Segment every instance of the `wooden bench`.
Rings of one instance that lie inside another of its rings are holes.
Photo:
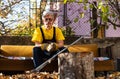
[[[30,45],[1,45],[0,52],[0,54],[5,56],[20,57],[31,57],[33,56],[32,51],[32,50],[34,46]],[[1,57],[0,60],[0,70],[19,71],[17,70],[22,71],[30,70],[34,68],[33,64],[32,59],[22,60],[14,60],[6,59]],[[74,45],[68,48],[69,52],[93,52],[95,57],[99,56],[98,55],[98,45],[96,44],[85,44],[81,45]],[[105,71],[114,70],[114,67],[113,60],[107,60],[109,61],[100,62],[102,61],[95,62],[94,65],[95,71]],[[53,62],[44,68],[43,71],[57,71],[58,69],[57,63],[54,63],[57,61],[53,61]],[[103,64],[104,62],[104,66]]]

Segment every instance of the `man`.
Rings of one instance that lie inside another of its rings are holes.
[[[64,47],[64,41],[65,39],[63,35],[61,30],[57,27],[54,27],[53,25],[56,18],[55,19],[55,14],[51,11],[44,11],[43,14],[42,18],[43,22],[44,25],[41,27],[37,27],[34,32],[32,39],[32,43],[33,42],[35,43],[35,47],[33,49],[33,60],[35,68],[42,64],[43,63],[45,59],[49,59],[51,57],[55,54],[56,54],[58,50],[62,50]]]

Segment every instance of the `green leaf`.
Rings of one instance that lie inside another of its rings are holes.
[[[85,16],[84,13],[80,13],[80,18],[83,18]]]
[[[107,16],[108,18],[107,14],[103,14],[102,16],[102,20],[105,22],[108,21]]]
[[[18,17],[22,16],[20,15],[22,14],[18,13]]]
[[[75,0],[70,0],[70,2],[75,2]]]
[[[87,6],[84,6],[84,10],[87,10]]]
[[[90,23],[91,23],[92,26],[95,21],[96,20],[91,19]]]
[[[76,18],[74,20],[75,23],[79,21],[78,20],[80,19]]]
[[[113,18],[116,17],[115,13],[112,13],[111,15]]]
[[[107,25],[106,24],[105,29],[108,29],[110,27]]]
[[[93,8],[93,5],[91,4],[88,6],[91,8]]]
[[[101,12],[108,13],[109,10],[108,7],[102,6],[101,10],[103,11]]]
[[[88,1],[89,0],[84,0],[84,3],[87,3]]]
[[[63,0],[65,1],[62,3],[66,4],[67,2],[67,0]]]
[[[117,29],[115,25],[112,27],[116,30]]]
[[[110,12],[109,11],[109,6],[106,6],[106,13]]]
[[[103,3],[101,2],[99,2],[98,5],[98,9],[101,9],[103,7]]]
[[[84,0],[79,0],[80,3],[84,2],[82,1]]]

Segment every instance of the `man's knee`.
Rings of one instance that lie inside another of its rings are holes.
[[[66,49],[62,52],[64,53],[69,52],[68,48],[64,47],[59,48],[60,51],[64,49]]]
[[[41,52],[41,48],[39,47],[34,47],[33,50],[33,52]]]

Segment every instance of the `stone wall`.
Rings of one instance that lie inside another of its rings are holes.
[[[29,36],[0,36],[0,45],[33,45],[35,43],[31,42],[31,37]]]
[[[30,36],[0,36],[0,45],[35,45],[33,44],[35,43],[31,42],[31,38],[33,37]],[[65,44],[70,44],[78,38],[79,37],[67,37],[65,41]]]

